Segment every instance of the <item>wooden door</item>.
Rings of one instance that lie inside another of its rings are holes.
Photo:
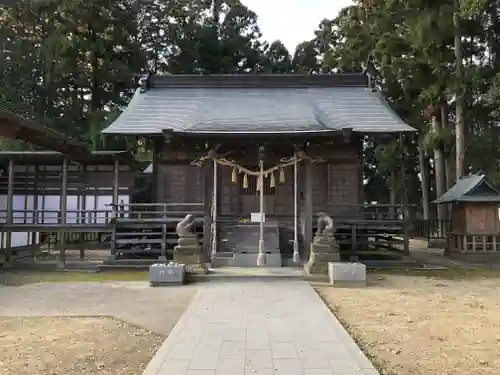
[[[240,183],[240,187],[239,191],[240,195],[240,211],[242,217],[249,218],[251,214],[260,212],[260,192],[257,188],[257,176],[247,176],[248,183],[245,187],[242,181]],[[267,216],[274,215],[275,199],[275,188],[270,186],[270,177],[264,179],[264,211]],[[242,176],[241,180],[243,180]]]

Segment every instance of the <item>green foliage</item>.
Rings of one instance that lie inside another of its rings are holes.
[[[440,148],[446,153],[444,154],[449,154],[453,148],[455,137],[451,127],[442,127],[436,132],[429,130],[423,134],[423,143],[425,150],[429,153],[438,148]]]
[[[140,0],[94,1],[72,0],[37,1],[21,0],[16,8],[0,10],[0,38],[4,41],[0,62],[0,106],[36,119],[65,134],[86,141],[97,149],[103,147],[99,131],[115,119],[128,103],[137,86],[137,78],[146,72],[147,66],[160,73],[179,73],[200,74],[260,71],[284,73],[294,70],[289,52],[279,40],[270,44],[262,41],[256,14],[237,0],[194,1]],[[28,147],[18,142],[2,141],[1,148],[20,149]]]
[[[313,39],[301,43],[291,52],[279,41],[267,42],[262,39],[256,15],[239,0],[127,0],[107,1],[59,0],[49,1],[21,0],[16,7],[0,10],[0,38],[3,42],[0,57],[0,106],[44,122],[54,129],[89,142],[95,148],[103,147],[99,131],[114,120],[125,107],[136,89],[136,79],[148,69],[165,74],[187,73],[192,74],[260,72],[273,73],[303,72],[360,72],[370,58],[379,72],[376,83],[391,106],[411,125],[417,128],[430,157],[438,147],[448,154],[454,149],[455,133],[453,125],[457,93],[465,94],[466,163],[472,172],[481,169],[493,174],[498,173],[500,105],[500,0],[359,0],[336,15],[328,15],[318,26]],[[364,150],[367,197],[382,201],[390,189],[401,187],[400,164],[402,160],[416,191],[418,180],[416,143],[408,138],[403,152],[398,144],[366,137]],[[125,147],[148,155],[148,147],[134,138],[108,143],[106,147]],[[442,107],[448,114],[438,134],[429,131],[430,120]],[[463,73],[457,76],[454,37],[457,29],[460,33]],[[16,142],[1,141],[1,149],[23,149],[31,146]]]

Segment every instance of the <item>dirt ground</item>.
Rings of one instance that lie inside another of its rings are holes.
[[[446,280],[412,276],[383,275],[374,277],[369,286],[364,289],[342,289],[323,286],[316,289],[377,366],[382,375],[428,375],[432,374],[447,375],[473,375],[500,374],[500,278],[485,278],[462,280]]]
[[[122,321],[110,318],[100,317],[44,317],[38,318],[31,317],[27,318],[0,318],[0,332],[2,352],[0,359],[0,375],[51,375],[55,374],[74,375],[86,374],[91,375],[97,374],[108,375],[140,375],[162,342],[164,338],[145,329],[130,325]]]
[[[31,283],[19,286],[0,286],[0,371],[0,375],[136,375],[140,375],[162,341],[170,332],[197,292],[197,287],[193,285],[151,288],[148,282],[141,281],[73,282],[65,280],[67,282],[53,282]],[[46,280],[38,274],[22,273],[23,280]],[[50,280],[55,275],[43,274]]]

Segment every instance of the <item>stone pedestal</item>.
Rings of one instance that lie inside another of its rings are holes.
[[[195,234],[187,236],[185,235],[178,239],[178,245],[174,249],[174,262],[177,263],[184,264],[188,272],[201,273],[205,274],[207,271],[206,267],[203,261],[202,252],[202,247],[196,235]]]
[[[332,286],[339,287],[362,287],[366,286],[366,266],[361,263],[337,263],[333,262],[328,264],[328,271],[330,283]]]
[[[340,257],[338,245],[334,237],[329,237],[317,235],[314,239],[313,243],[311,244],[309,260],[304,266],[304,271],[308,274],[328,273],[328,263],[333,262],[340,262]]]
[[[173,263],[167,264],[154,264],[149,267],[149,271],[150,285],[152,286],[174,284],[184,284],[185,280],[185,265]]]

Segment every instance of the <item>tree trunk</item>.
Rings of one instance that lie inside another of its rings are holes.
[[[454,17],[455,30],[454,33],[454,50],[456,67],[455,71],[456,85],[456,122],[455,126],[456,140],[456,180],[457,180],[464,175],[465,167],[464,163],[465,155],[465,128],[464,107],[463,74],[462,37],[460,26],[460,16],[456,10]]]
[[[434,148],[434,164],[435,176],[436,194],[436,198],[440,197],[446,192],[445,171],[445,166],[444,155],[443,150],[439,147]],[[436,134],[440,134],[441,126],[439,121],[436,116],[433,115],[431,123],[432,127],[432,131]],[[438,205],[437,210],[438,220],[445,220],[446,210],[443,205]]]
[[[420,178],[422,195],[422,199],[423,219],[428,221],[429,217],[429,191],[428,172],[427,157],[426,159],[425,154],[421,140],[419,140],[418,153],[420,168]]]
[[[446,190],[449,190],[454,185],[456,180],[455,175],[456,175],[455,170],[456,167],[454,162],[453,147],[448,148],[444,154],[445,171],[446,181]],[[447,109],[445,105],[443,105],[440,110],[441,116],[441,125],[443,129],[449,127],[448,114]]]

